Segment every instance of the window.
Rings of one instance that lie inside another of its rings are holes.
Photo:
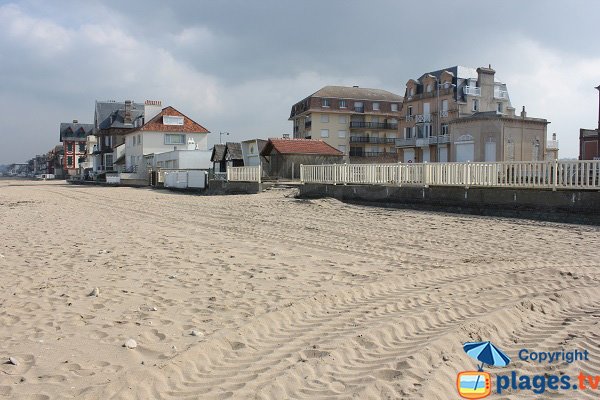
[[[442,103],[442,112],[447,112],[448,110],[448,100],[443,100]]]
[[[346,134],[346,130],[339,130],[338,133],[338,138],[345,138],[347,133]]]
[[[503,111],[503,103],[499,102],[498,104],[497,102],[497,111],[498,113],[502,113]]]
[[[330,100],[328,99],[322,99],[322,107],[330,107]]]
[[[181,144],[185,144],[185,134],[165,134],[164,144],[170,145]]]
[[[409,90],[409,97],[412,97],[414,94],[414,89],[411,87]]]
[[[325,114],[321,114],[320,117],[320,121],[323,123],[328,123],[329,121],[329,115]]]
[[[407,116],[412,116],[413,114],[413,106],[408,106],[407,111]]]
[[[137,141],[138,145],[141,145],[141,138],[142,140],[141,135],[138,135],[138,137]]]
[[[339,100],[339,108],[345,108],[347,107],[346,100]]]
[[[339,151],[343,153],[344,154],[346,154],[346,145],[338,145],[337,147]]]
[[[68,152],[72,152],[73,150],[73,144],[69,142],[68,144],[67,142],[67,150]]]
[[[424,124],[424,136],[425,138],[430,137],[432,133],[432,129],[431,124]]]
[[[184,125],[184,117],[180,116],[168,116],[164,115],[163,118],[163,124],[166,125],[178,125],[180,126]]]
[[[391,106],[391,111],[393,112],[397,112],[398,110],[398,104],[392,103]]]
[[[136,137],[134,134],[133,139],[133,146],[136,146]]]
[[[477,110],[478,112],[478,101],[477,99],[473,99],[472,107],[472,111],[476,112]]]
[[[431,84],[427,84],[426,89],[426,90],[428,93],[432,92],[432,86]]]
[[[354,107],[355,111],[360,112],[364,112],[363,102],[354,102]]]
[[[373,111],[379,111],[380,109],[380,107],[379,102],[373,102],[372,105]]]
[[[347,119],[346,116],[339,116],[338,121],[341,124],[345,124],[347,123]]]
[[[371,122],[374,123],[379,123],[379,117],[371,117]]]
[[[85,143],[79,143],[79,152],[85,152],[85,147],[86,147]]]
[[[72,156],[68,156],[67,159],[67,166],[69,167],[73,166],[73,158]]]
[[[406,127],[405,130],[405,138],[407,139],[411,139],[413,136],[413,128],[411,127]]]
[[[320,133],[321,137],[324,138],[328,138],[329,136],[329,130],[327,129],[322,129]]]
[[[106,147],[112,147],[112,136],[105,136],[104,139],[104,143]]]
[[[444,135],[448,135],[449,128],[448,124],[442,124],[441,129],[441,134]]]

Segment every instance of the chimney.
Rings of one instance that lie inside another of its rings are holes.
[[[158,100],[146,100],[144,104],[144,120],[145,122],[149,121],[157,115],[162,111],[162,101]]]
[[[353,88],[359,88],[359,86],[358,85],[354,85]]]
[[[132,122],[132,117],[131,113],[132,105],[132,101],[130,100],[126,100],[124,104],[125,104],[124,117],[124,123],[127,124],[131,124]]]
[[[556,141],[556,137],[557,137],[556,133],[553,133],[552,138],[553,141]]]
[[[522,118],[526,118],[527,114],[525,108],[525,106],[522,107],[521,116]]]
[[[78,120],[74,119],[72,123],[75,124],[79,123],[78,122]]]

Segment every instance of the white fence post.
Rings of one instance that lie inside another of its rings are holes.
[[[557,190],[558,178],[558,160],[554,160],[553,167],[553,179],[552,190],[555,191]]]
[[[300,180],[301,184],[304,184],[304,165],[302,164],[300,164]]]
[[[430,165],[425,161],[423,164],[423,184],[425,188],[429,187],[430,173]]]

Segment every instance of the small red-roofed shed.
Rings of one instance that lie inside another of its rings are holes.
[[[261,153],[267,162],[263,166],[263,172],[271,178],[296,180],[300,178],[300,165],[338,164],[343,162],[343,153],[321,140],[301,139],[269,139]]]

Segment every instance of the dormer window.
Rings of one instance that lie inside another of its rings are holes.
[[[431,84],[427,84],[426,90],[428,93],[432,92],[432,86]]]
[[[163,118],[163,123],[164,125],[168,125],[183,126],[184,124],[184,117],[180,116],[168,116],[164,115]]]
[[[330,100],[328,99],[322,99],[322,107],[330,107]]]

